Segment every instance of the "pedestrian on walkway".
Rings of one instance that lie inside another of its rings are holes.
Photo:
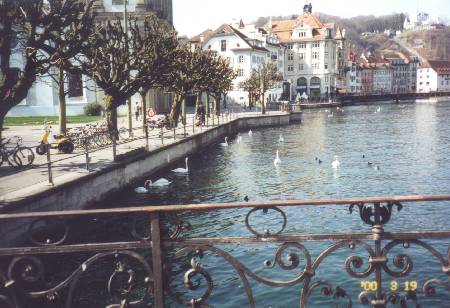
[[[139,102],[136,102],[135,109],[135,116],[137,122],[139,120],[140,112],[141,108]]]

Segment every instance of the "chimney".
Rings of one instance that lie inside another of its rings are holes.
[[[239,28],[240,29],[244,29],[245,27],[245,25],[242,19],[240,19]]]

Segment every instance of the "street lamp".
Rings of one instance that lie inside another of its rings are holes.
[[[129,50],[128,35],[128,12],[127,10],[128,0],[124,0],[124,21],[125,41],[125,47],[127,60],[126,61],[126,65],[128,66],[128,55]],[[128,122],[129,134],[131,138],[133,136],[132,125],[132,108],[131,97],[127,99],[128,113]],[[126,66],[126,71],[128,71],[128,67],[127,67]]]

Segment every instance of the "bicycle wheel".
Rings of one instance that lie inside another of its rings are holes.
[[[15,156],[16,151],[10,151],[6,154],[7,156],[7,160],[10,166],[15,167],[21,167],[22,165],[22,161],[20,157],[17,157],[16,159],[16,154]]]
[[[35,155],[32,149],[28,147],[19,147],[14,154],[14,158],[15,162],[19,165],[25,166],[29,166],[33,164],[35,157]]]

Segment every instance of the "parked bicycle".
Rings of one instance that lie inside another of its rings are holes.
[[[30,147],[22,146],[22,138],[17,136],[10,139],[2,139],[0,143],[0,166],[3,162],[7,162],[10,166],[14,167],[18,167],[29,166],[33,164],[35,157],[33,150]]]

